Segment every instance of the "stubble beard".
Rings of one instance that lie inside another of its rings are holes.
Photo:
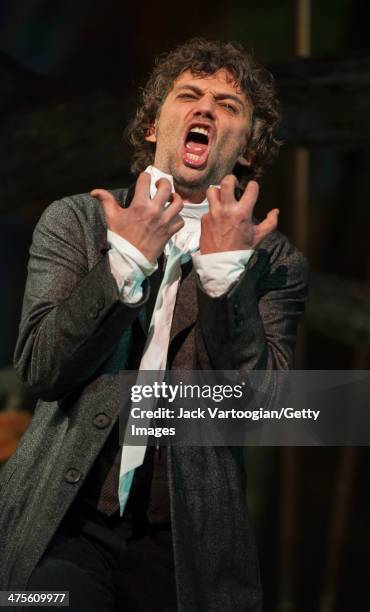
[[[208,169],[201,171],[187,167],[186,171],[183,173],[174,166],[172,174],[174,181],[175,191],[180,194],[183,199],[200,202],[204,200],[206,196],[206,192],[210,185],[219,185],[223,177],[232,172],[232,169],[229,170],[225,168],[225,165],[216,162]]]

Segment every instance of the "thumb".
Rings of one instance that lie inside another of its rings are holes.
[[[278,219],[280,212],[280,210],[278,209],[271,209],[273,210],[269,211],[266,217],[272,227],[272,229],[275,229],[277,227]]]
[[[279,209],[274,209],[269,211],[265,219],[260,223],[256,227],[256,234],[258,238],[259,243],[269,234],[276,229],[278,221],[278,217],[280,212]]]
[[[95,189],[90,192],[90,195],[100,201],[106,213],[108,210],[112,212],[116,207],[121,208],[116,200],[112,194],[108,190],[102,189]]]

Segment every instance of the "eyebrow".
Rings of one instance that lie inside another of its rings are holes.
[[[220,100],[229,99],[234,101],[240,105],[244,109],[246,106],[244,102],[237,96],[227,92],[218,92],[217,94],[213,94],[216,100]],[[187,89],[192,91],[198,95],[202,95],[204,92],[202,89],[194,85],[186,84],[174,87],[177,91]]]

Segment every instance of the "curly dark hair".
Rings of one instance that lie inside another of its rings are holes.
[[[151,125],[158,116],[162,105],[174,82],[184,71],[189,70],[196,76],[212,75],[222,68],[227,70],[234,78],[236,83],[252,103],[252,127],[248,142],[248,149],[252,162],[251,168],[237,164],[234,171],[242,187],[252,178],[257,179],[261,177],[267,164],[271,163],[276,156],[281,143],[276,137],[276,132],[280,119],[280,105],[275,93],[274,79],[270,72],[260,65],[239,43],[211,41],[201,38],[195,38],[156,59],[155,66],[142,92],[142,100],[135,116],[127,127],[126,133],[134,149],[131,171],[136,174],[143,170],[154,161],[155,144],[147,142],[145,138]]]

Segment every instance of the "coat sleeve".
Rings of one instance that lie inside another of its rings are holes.
[[[273,249],[261,248],[240,279],[225,294],[213,299],[198,285],[199,323],[203,340],[212,368],[219,370],[282,370],[291,368],[299,320],[304,311],[307,294],[307,262],[303,255],[279,234]]]
[[[116,282],[110,270],[108,253],[99,251],[99,257],[92,268],[88,267],[86,243],[86,230],[70,199],[55,202],[46,209],[34,231],[28,267],[28,275],[23,304],[21,320],[14,358],[15,367],[26,387],[42,399],[49,401],[60,399],[89,380],[113,352],[125,330],[137,315],[140,308],[146,301],[150,290],[149,283],[145,280],[143,297],[139,302],[131,305],[121,302]]]

